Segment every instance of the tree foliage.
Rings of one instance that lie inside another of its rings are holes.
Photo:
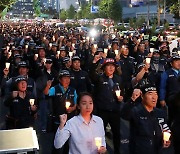
[[[70,19],[74,19],[75,15],[76,14],[75,9],[73,5],[70,5],[70,7],[67,11],[67,17]]]
[[[9,8],[18,0],[0,0],[0,14],[6,7]]]
[[[108,18],[110,17],[109,13],[110,11],[109,4],[110,6],[109,2],[110,4],[112,0],[107,1],[109,0],[101,0],[99,4],[99,16],[103,18]]]
[[[119,0],[102,0],[101,2],[100,0],[99,7],[99,16],[103,18],[110,18],[114,20],[116,22],[120,21],[122,16],[122,8],[120,3]]]
[[[120,3],[119,0],[111,0],[111,2],[109,8],[110,9],[109,12],[109,17],[115,21],[116,22],[120,21],[122,17],[122,8]]]
[[[179,13],[180,7],[180,3],[179,5],[178,0],[167,0],[166,3],[167,1],[167,6],[172,14],[174,14],[174,18],[178,18],[176,19],[180,18]]]
[[[170,7],[170,12],[174,14],[174,18],[180,19],[178,18],[180,18],[179,14],[180,8],[180,3],[176,2],[171,6]]]
[[[41,15],[41,10],[39,2],[39,0],[33,0],[33,6],[34,12],[37,18],[38,17]]]
[[[60,11],[60,18],[63,23],[67,18],[67,14],[66,9],[65,11],[64,9]]]

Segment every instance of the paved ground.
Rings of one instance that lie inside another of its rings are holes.
[[[38,119],[36,122],[36,127],[37,133],[40,149],[39,153],[42,154],[51,154],[53,145],[54,134],[52,133],[48,133],[42,134],[38,129]],[[129,140],[128,141],[129,131],[129,125],[127,121],[123,120],[121,120],[121,154],[129,154],[128,150],[128,146]],[[8,109],[3,105],[2,100],[0,97],[0,130],[6,129],[5,128],[5,116],[8,112]],[[108,154],[113,154],[113,144],[111,138],[107,137],[106,138],[107,144]],[[168,148],[170,149],[164,149],[162,150],[162,154],[173,154],[173,148]]]

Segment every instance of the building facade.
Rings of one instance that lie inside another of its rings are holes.
[[[12,8],[12,13],[14,17],[22,18],[26,18],[27,19],[32,18],[34,13],[33,6],[33,0],[18,0]]]

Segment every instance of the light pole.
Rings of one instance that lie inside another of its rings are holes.
[[[163,15],[164,21],[164,25],[165,25],[166,13],[166,0],[164,0],[164,17]]]
[[[147,11],[148,9],[147,16],[147,26],[149,29],[150,21],[150,16],[149,18],[150,14],[150,6],[149,5],[150,1],[148,0],[148,6],[147,4],[148,8]]]
[[[157,0],[157,14],[158,24],[158,28],[160,25],[160,0]]]

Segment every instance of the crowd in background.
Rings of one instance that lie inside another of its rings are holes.
[[[131,135],[133,144],[137,143],[137,147],[133,147],[131,152],[141,154],[148,153],[148,147],[151,153],[157,153],[156,150],[161,146],[158,142],[162,139],[162,132],[167,131],[172,133],[172,142],[177,154],[180,153],[180,68],[180,41],[177,41],[178,48],[174,48],[170,54],[169,43],[166,38],[159,35],[144,37],[147,33],[128,33],[124,35],[116,31],[112,34],[105,30],[99,32],[95,38],[89,36],[88,32],[72,28],[65,27],[61,28],[32,24],[16,24],[2,23],[0,26],[1,35],[0,66],[1,95],[5,104],[9,109],[9,113],[6,117],[6,123],[7,129],[20,128],[26,128],[34,125],[34,121],[39,117],[39,126],[42,133],[46,133],[50,131],[56,131],[60,124],[59,115],[67,114],[67,120],[77,115],[78,97],[82,92],[89,92],[93,97],[94,107],[93,114],[97,115],[102,118],[105,130],[109,123],[113,135],[114,153],[120,154],[120,117],[130,121],[134,129]],[[144,110],[138,106],[149,101],[144,95],[151,90],[154,104],[153,108],[157,107],[157,111],[153,110],[155,114],[146,115]],[[145,148],[137,152],[134,148],[138,149],[141,144]],[[68,147],[65,143],[64,148],[64,153],[68,151]],[[166,123],[162,125],[161,130],[158,128],[161,123]],[[54,153],[63,152],[54,149]],[[71,103],[67,108],[67,102]],[[141,131],[136,127],[139,125]],[[152,138],[147,141],[148,137]],[[154,148],[152,152],[151,146]],[[148,122],[143,122],[148,119]]]

